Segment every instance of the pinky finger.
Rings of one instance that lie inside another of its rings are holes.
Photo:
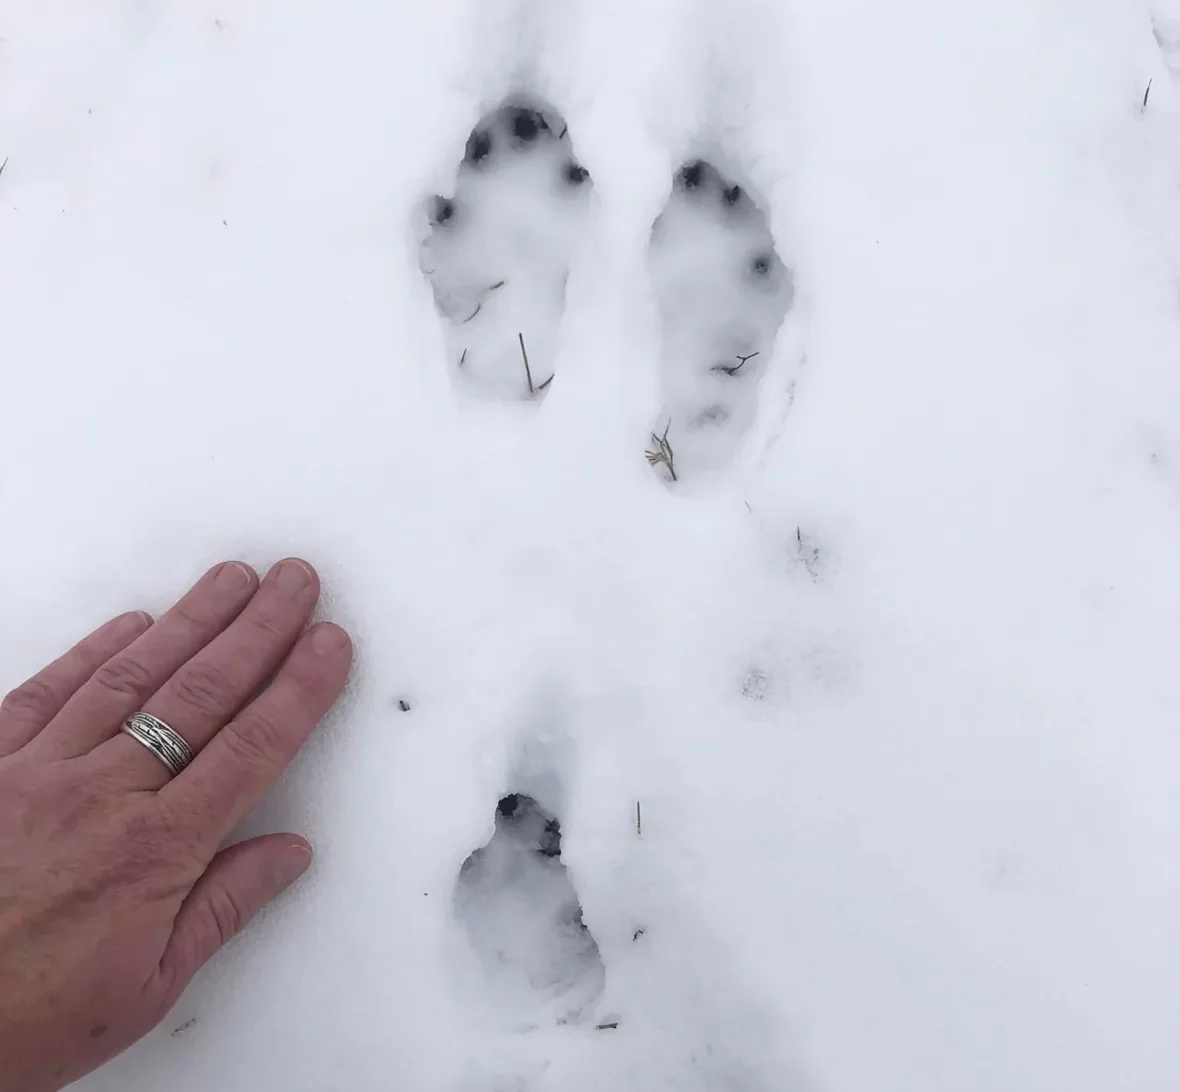
[[[152,624],[152,618],[144,612],[130,612],[108,621],[44,669],[9,693],[0,703],[0,757],[11,754],[23,747],[51,722],[67,701],[105,662],[128,646]]]

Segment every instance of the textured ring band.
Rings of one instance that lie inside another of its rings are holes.
[[[193,761],[194,754],[190,746],[183,737],[163,721],[147,713],[137,711],[122,724],[122,730],[146,748],[162,762],[175,777]]]

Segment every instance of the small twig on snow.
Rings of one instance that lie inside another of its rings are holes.
[[[758,351],[750,354],[737,356],[739,362],[736,366],[717,365],[711,370],[723,373],[730,376],[737,374],[748,360],[760,355]]]
[[[1141,108],[1141,112],[1146,109],[1150,93],[1152,86],[1153,80],[1149,79],[1143,98]]]
[[[636,801],[636,828],[638,836],[642,836],[642,826],[641,805],[640,801]]]
[[[0,162],[0,174],[2,174],[8,162],[8,157],[6,157],[1,164]]]

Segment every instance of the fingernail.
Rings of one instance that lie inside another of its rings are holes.
[[[305,589],[312,582],[313,574],[309,566],[297,559],[286,559],[279,564],[275,573],[275,588],[283,594],[293,595]]]
[[[214,578],[213,586],[219,593],[228,594],[240,593],[251,582],[252,574],[242,563],[231,561],[223,564]]]
[[[118,635],[125,635],[138,634],[152,624],[153,620],[151,615],[141,611],[127,613],[115,619],[112,625]]]
[[[289,886],[305,873],[312,861],[311,849],[303,843],[292,843],[274,862],[271,867],[272,878],[276,888],[281,889]]]
[[[324,623],[314,627],[310,634],[310,644],[313,651],[318,655],[329,655],[341,649],[348,640],[348,635],[342,628],[330,623]]]

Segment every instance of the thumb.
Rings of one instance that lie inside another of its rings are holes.
[[[160,964],[163,979],[172,985],[171,991],[175,996],[215,953],[246,926],[258,912],[305,872],[311,862],[311,849],[307,842],[295,835],[279,834],[253,838],[217,853],[182,905]]]

